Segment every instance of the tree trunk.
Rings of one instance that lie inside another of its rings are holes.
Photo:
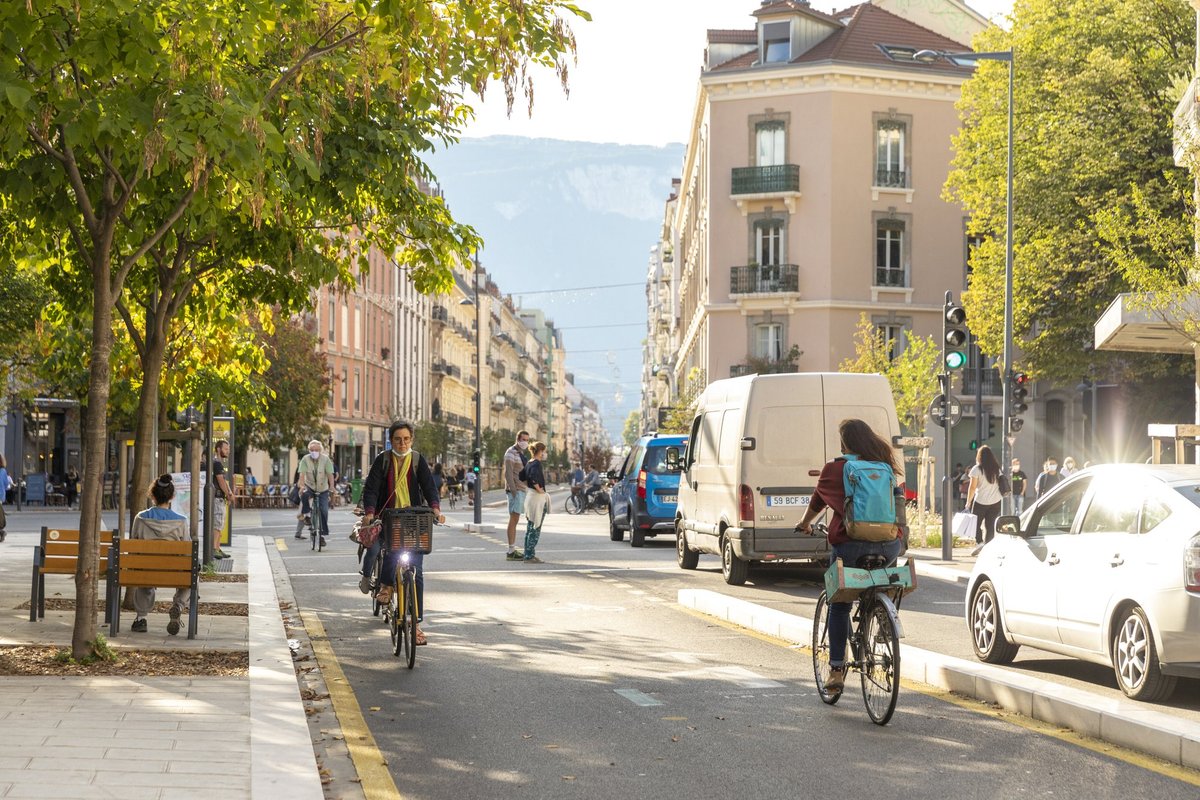
[[[84,422],[83,449],[84,453],[83,490],[81,497],[80,544],[76,578],[76,602],[71,654],[78,660],[90,656],[96,635],[96,611],[99,550],[98,533],[102,522],[101,505],[106,458],[107,418],[111,371],[113,305],[110,284],[111,265],[108,253],[102,253],[96,259],[93,271],[92,345],[87,406]]]
[[[136,415],[131,491],[129,530],[132,530],[132,518],[144,508],[146,492],[153,478],[153,465],[158,462],[154,446],[157,439],[155,432],[159,417],[158,411],[159,389],[165,357],[166,337],[158,332],[158,320],[151,319],[148,326],[144,353],[141,360],[143,372],[143,386]],[[128,588],[121,601],[122,609],[133,610],[132,588]]]

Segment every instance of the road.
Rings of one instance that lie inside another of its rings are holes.
[[[761,572],[756,585],[733,589],[722,584],[715,559],[703,559],[697,573],[679,571],[669,539],[638,550],[609,541],[604,517],[549,516],[538,553],[544,566],[504,561],[500,512],[488,509],[483,522],[498,525],[495,534],[471,534],[454,525],[436,529],[434,554],[427,559],[426,624],[431,646],[420,649],[416,670],[406,671],[390,652],[388,634],[358,590],[354,547],[345,537],[350,517],[335,511],[330,550],[316,555],[306,546],[282,552],[299,606],[318,615],[402,796],[409,798],[588,798],[613,795],[649,798],[871,794],[876,797],[969,798],[1052,796],[1195,798],[1196,786],[1007,721],[906,685],[892,724],[882,729],[870,723],[855,691],[834,708],[823,706],[815,695],[807,653],[684,611],[674,603],[678,589],[688,587],[732,591],[755,602],[816,596],[806,575],[777,570]],[[961,587],[929,580],[903,610],[909,634],[941,619],[961,632]],[[264,534],[290,537],[285,516],[266,512]],[[450,522],[467,522],[469,512],[456,512]]]

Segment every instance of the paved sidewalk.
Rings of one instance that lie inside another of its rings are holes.
[[[322,800],[323,792],[307,720],[281,618],[278,598],[266,549],[271,540],[249,534],[234,537],[232,571],[249,576],[245,583],[201,582],[200,602],[248,603],[247,617],[200,615],[197,639],[186,639],[186,625],[177,637],[165,635],[166,614],[150,614],[148,634],[131,633],[132,612],[122,613],[120,634],[109,642],[115,648],[238,651],[248,652],[249,674],[244,677],[110,677],[0,676],[0,797],[174,799]],[[69,525],[26,512],[9,514],[9,536],[0,549],[0,646],[27,644],[70,645],[74,611],[46,611],[45,620],[30,623],[27,610],[16,607],[29,599],[32,552],[39,535],[30,532],[45,522]],[[47,576],[46,599],[75,596],[71,576]],[[98,625],[97,631],[107,636],[107,627]]]

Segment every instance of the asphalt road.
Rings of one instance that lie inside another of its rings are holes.
[[[869,723],[854,684],[836,707],[825,707],[814,693],[808,654],[684,611],[674,603],[679,587],[722,589],[756,602],[785,603],[802,614],[815,596],[815,574],[766,569],[738,590],[721,583],[715,557],[701,560],[701,570],[688,574],[675,567],[673,545],[668,538],[639,550],[610,542],[604,517],[549,516],[538,552],[544,566],[505,562],[502,527],[491,534],[470,534],[453,525],[436,529],[434,554],[426,561],[426,623],[430,646],[419,649],[416,670],[408,671],[391,655],[388,633],[357,589],[355,546],[345,538],[351,517],[339,510],[333,514],[331,548],[317,555],[305,545],[282,553],[300,607],[318,614],[402,796],[414,799],[508,797],[552,798],[807,797],[864,795],[883,798],[1129,797],[1196,798],[1197,787],[905,686],[893,722],[884,729]],[[963,637],[960,587],[930,580],[906,602],[903,613],[911,644],[927,624],[937,638]],[[291,526],[284,512],[263,512],[264,534],[290,537]],[[501,511],[486,510],[484,523],[501,523]],[[456,512],[451,522],[466,522],[469,512]]]

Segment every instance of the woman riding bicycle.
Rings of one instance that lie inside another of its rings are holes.
[[[439,523],[444,522],[432,472],[424,456],[412,450],[414,428],[409,422],[395,422],[389,428],[388,434],[392,448],[376,457],[371,467],[363,489],[364,525],[373,521],[377,510],[415,506],[427,506],[433,509]],[[380,584],[376,598],[382,605],[390,601],[396,579],[396,571],[401,552],[389,550],[382,566]],[[385,531],[364,554],[360,587],[365,592],[370,591],[370,578],[375,560],[380,554],[384,541]],[[425,608],[423,597],[423,554],[414,552],[418,614],[418,623]],[[426,644],[425,637],[418,624],[415,636],[417,646]]]
[[[811,534],[811,523],[827,506],[832,512],[832,518],[828,526],[828,538],[834,559],[839,558],[847,565],[854,566],[862,556],[876,554],[887,556],[889,565],[894,565],[902,549],[899,525],[894,540],[879,542],[853,540],[847,535],[843,518],[846,499],[843,472],[847,454],[865,461],[882,462],[891,465],[894,473],[899,474],[893,449],[889,443],[877,434],[863,420],[847,419],[839,424],[841,450],[844,455],[829,462],[823,467],[807,510],[796,531]],[[829,653],[831,672],[824,684],[829,691],[838,692],[843,688],[845,676],[845,652],[849,629],[849,617],[852,603],[831,603],[829,619]]]

